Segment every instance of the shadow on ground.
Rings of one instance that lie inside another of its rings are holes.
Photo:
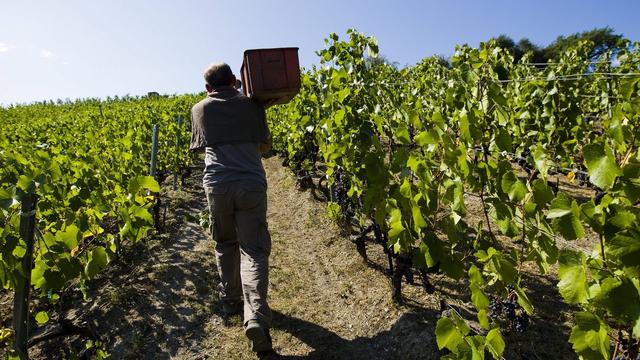
[[[291,356],[283,355],[281,359],[439,359],[439,353],[423,354],[427,357],[417,356],[421,349],[433,348],[435,344],[434,333],[437,320],[435,311],[423,311],[421,312],[413,312],[402,315],[390,330],[381,332],[373,337],[361,337],[351,340],[346,339],[323,327],[307,321],[278,312],[274,312],[274,328],[289,333],[310,347],[313,350],[304,356]]]

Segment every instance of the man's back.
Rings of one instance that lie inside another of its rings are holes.
[[[203,182],[204,186],[213,186],[217,184],[221,184],[239,181],[253,181],[261,183],[266,187],[266,181],[265,172],[261,160],[261,153],[259,149],[259,144],[251,142],[223,144],[211,147],[207,147],[205,151],[205,165]]]
[[[245,142],[262,143],[266,142],[269,136],[264,108],[239,92],[231,86],[224,86],[216,89],[192,108],[192,138],[190,151],[221,144],[240,143]]]
[[[264,108],[255,103],[232,87],[221,87],[192,107],[193,129],[192,148],[205,146],[205,165],[203,182],[205,186],[241,181],[252,181],[262,183],[266,188],[266,179],[261,160],[260,144],[267,141],[269,134],[265,121]]]

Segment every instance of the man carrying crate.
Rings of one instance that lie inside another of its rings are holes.
[[[267,200],[266,190],[267,186],[261,155],[270,150],[271,140],[266,120],[264,107],[238,92],[235,77],[227,63],[211,64],[204,73],[208,96],[192,107],[192,137],[190,150],[205,151],[204,187],[209,207],[211,223],[211,232],[216,243],[215,254],[221,280],[220,289],[223,314],[228,315],[238,314],[244,308],[244,326],[247,337],[251,340],[253,352],[266,353],[273,349],[269,333],[272,317],[267,301],[268,281],[268,259],[272,248],[266,220]]]

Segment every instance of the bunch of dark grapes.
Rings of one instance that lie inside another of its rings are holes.
[[[494,319],[498,319],[507,323],[508,329],[517,333],[524,333],[528,328],[530,320],[528,314],[520,306],[517,302],[517,296],[514,292],[510,292],[510,295],[505,299],[493,295],[490,300],[490,314]]]
[[[311,170],[308,168],[314,167],[317,161],[318,156],[319,148],[316,144],[314,139],[313,134],[308,132],[304,135],[302,147],[295,155],[293,160],[294,164],[293,168],[295,172]]]
[[[382,230],[378,224],[374,224],[373,229],[376,242],[382,246],[384,252],[387,256],[389,269],[389,274],[393,274],[393,256],[394,254],[392,250],[388,245],[388,237],[386,232]]]
[[[298,177],[298,186],[301,191],[313,187],[313,183],[311,173],[315,168],[318,157],[319,148],[315,143],[313,133],[307,132],[304,137],[301,149],[296,152],[290,162],[287,154],[283,162],[283,166],[289,166]]]
[[[622,331],[618,332],[619,343],[619,347],[620,353],[613,360],[640,360],[640,341],[631,337],[630,335],[625,336]]]
[[[515,159],[516,163],[524,170],[530,175],[536,169],[528,162],[528,158],[531,154],[531,150],[527,147],[522,151],[520,156]]]
[[[168,176],[169,171],[164,169],[160,169],[156,171],[156,179],[159,184],[162,184]]]
[[[586,168],[582,165],[581,164],[579,171],[577,171],[575,175],[575,179],[576,183],[580,186],[587,186],[589,183],[589,179],[588,174]]]
[[[342,212],[348,220],[355,215],[355,209],[353,200],[349,197],[348,192],[350,188],[350,183],[348,177],[343,171],[339,170],[333,173],[334,182],[331,188],[334,196],[333,201],[340,205]]]

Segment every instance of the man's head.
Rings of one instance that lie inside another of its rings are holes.
[[[236,83],[236,78],[228,64],[224,63],[213,63],[207,67],[204,73],[204,77],[206,84],[206,88],[208,92],[212,92],[216,88],[223,86],[234,86]]]

